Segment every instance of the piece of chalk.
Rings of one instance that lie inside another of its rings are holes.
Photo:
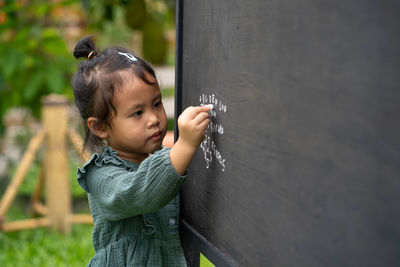
[[[201,106],[205,106],[209,107],[209,112],[213,110],[214,106],[213,104],[201,104]]]
[[[203,104],[202,106],[210,107],[209,108],[209,110],[207,111],[210,116],[213,116],[213,111],[214,105],[212,104]]]
[[[214,105],[212,104],[201,104],[202,107],[209,107],[209,110],[207,112],[209,115],[215,117],[216,115],[214,111],[213,113]]]

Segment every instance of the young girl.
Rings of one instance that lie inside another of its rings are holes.
[[[161,92],[153,70],[150,65],[126,49],[114,47],[98,52],[91,37],[87,36],[80,40],[75,47],[74,54],[76,58],[83,57],[87,59],[80,63],[73,80],[75,103],[84,122],[86,133],[85,148],[94,153],[92,157],[83,167],[78,169],[78,183],[87,192],[91,211],[94,222],[93,242],[96,253],[87,266],[187,266],[179,239],[179,202],[178,193],[186,177],[186,170],[202,140],[209,122],[208,107],[188,107],[178,118],[179,139],[171,149],[162,148],[161,144],[167,130],[167,118],[162,102]]]

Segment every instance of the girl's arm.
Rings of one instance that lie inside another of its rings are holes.
[[[141,214],[150,213],[158,210],[170,202],[178,193],[186,178],[178,173],[176,171],[170,160],[169,148],[156,151],[152,156],[145,159],[136,171],[130,171],[116,162],[111,160],[99,161],[95,164],[86,170],[88,176],[86,179],[90,196],[95,199],[101,209],[102,217],[107,220],[114,221],[123,219]]]
[[[208,125],[210,121],[208,112],[211,107],[205,106],[189,107],[183,111],[183,113],[179,116],[178,120],[179,138],[170,151],[170,159],[172,164],[177,172],[182,175],[186,172],[186,170],[190,163],[197,149],[204,138],[206,131]]]

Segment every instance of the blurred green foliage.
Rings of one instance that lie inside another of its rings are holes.
[[[100,44],[104,47],[117,44],[132,49],[132,38],[121,40],[121,35],[128,35],[132,36],[133,31],[140,31],[143,37],[141,46],[143,50],[143,57],[153,64],[164,64],[169,60],[167,42],[165,35],[167,29],[175,29],[175,0],[99,0],[97,1],[85,1],[87,9],[87,20],[92,29],[101,31],[106,39],[100,40]]]
[[[30,108],[35,116],[39,116],[41,108],[40,100],[42,96],[51,93],[58,93],[67,95],[72,100],[72,93],[70,82],[77,63],[66,46],[62,31],[54,11],[63,7],[74,5],[83,5],[83,31],[92,34],[97,37],[99,47],[104,48],[111,45],[120,45],[135,50],[133,33],[139,31],[142,35],[140,47],[143,53],[143,57],[153,64],[174,63],[171,59],[171,47],[166,44],[166,30],[175,30],[175,0],[100,0],[96,1],[82,0],[67,0],[55,2],[44,0],[23,1],[11,0],[0,1],[0,118],[11,106],[25,106]],[[5,129],[0,120],[0,134]]]
[[[146,4],[144,0],[134,0],[129,3],[128,3],[125,9],[125,18],[128,26],[133,29],[140,29],[143,25],[146,19]]]
[[[144,58],[150,61],[154,64],[164,63],[167,53],[167,45],[164,34],[163,24],[156,20],[149,18],[146,22],[143,27],[142,32],[143,30],[143,54]]]
[[[30,108],[36,116],[40,114],[40,98],[44,95],[51,93],[61,93],[72,97],[70,82],[73,71],[73,59],[67,49],[64,41],[56,24],[52,20],[51,11],[58,7],[68,5],[77,1],[72,0],[53,3],[44,0],[26,1],[22,4],[16,1],[10,0],[6,0],[0,10],[5,21],[0,26],[0,116],[4,115],[5,111],[12,106],[26,106]]]

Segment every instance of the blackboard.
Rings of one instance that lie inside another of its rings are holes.
[[[181,236],[188,263],[198,267],[201,254],[217,266],[400,266],[400,2],[395,0],[368,1],[364,0],[337,1],[333,0],[276,1],[262,0],[221,0],[180,1],[177,7],[176,117],[186,106],[214,103],[216,112],[212,115],[213,126],[208,129],[206,139],[189,168],[189,177],[181,193]]]

